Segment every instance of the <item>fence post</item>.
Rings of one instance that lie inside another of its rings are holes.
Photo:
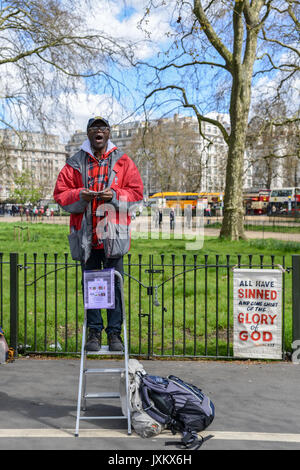
[[[293,320],[292,327],[292,338],[293,342],[300,339],[300,255],[292,255],[292,322]]]
[[[18,340],[19,316],[19,280],[18,265],[19,257],[18,253],[10,253],[10,345],[14,350],[17,356]]]

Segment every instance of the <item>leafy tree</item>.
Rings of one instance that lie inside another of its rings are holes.
[[[35,181],[32,177],[30,172],[27,170],[20,175],[16,175],[14,179],[14,188],[10,195],[11,199],[13,199],[16,203],[23,204],[30,203],[34,205],[38,203],[42,199],[43,195],[43,189],[37,185]]]

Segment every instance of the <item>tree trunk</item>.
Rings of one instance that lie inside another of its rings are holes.
[[[233,77],[233,82],[230,108],[231,132],[228,145],[228,158],[226,170],[226,182],[224,200],[224,216],[220,236],[234,240],[245,239],[243,220],[244,211],[243,202],[244,153],[245,149],[248,118],[250,104],[251,82],[251,74],[246,72],[243,65],[238,67]]]
[[[226,172],[226,186],[224,198],[224,213],[222,226],[220,234],[221,237],[225,237],[234,240],[245,239],[243,223],[243,216],[244,212],[243,203],[243,186],[242,182],[243,174],[244,150],[240,142],[243,137],[244,136],[241,135],[235,136],[229,146],[227,167]]]
[[[224,237],[234,240],[245,239],[244,225],[243,190],[244,164],[244,156],[246,145],[246,138],[251,97],[251,83],[256,52],[258,29],[253,27],[248,30],[244,57],[242,58],[242,40],[244,32],[241,17],[243,2],[236,3],[235,13],[233,18],[235,35],[233,53],[231,66],[232,82],[230,108],[230,113],[231,131],[228,144],[228,158],[226,170],[226,182],[224,200],[224,214],[220,237]],[[259,7],[256,13],[258,18]]]

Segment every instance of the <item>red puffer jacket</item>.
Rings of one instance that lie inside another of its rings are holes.
[[[113,198],[105,207],[108,214],[103,243],[106,256],[112,258],[117,258],[128,252],[130,245],[130,211],[135,206],[143,201],[143,184],[138,169],[132,160],[117,149],[111,153],[110,158],[108,176],[108,185],[113,191]],[[87,187],[87,152],[81,150],[68,160],[59,174],[54,191],[54,200],[65,210],[71,213],[70,220],[71,233],[69,239],[72,257],[81,261],[87,261],[91,252],[92,238],[91,204],[83,200],[80,192]]]

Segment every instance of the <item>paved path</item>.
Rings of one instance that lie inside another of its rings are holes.
[[[213,438],[203,444],[202,450],[229,449],[300,449],[300,409],[299,405],[300,385],[300,366],[291,363],[279,362],[257,362],[241,361],[231,362],[209,361],[149,361],[140,359],[147,372],[164,376],[173,374],[200,387],[210,396],[216,407],[215,420],[203,435],[212,434]],[[127,435],[126,420],[81,421],[79,437],[74,437],[79,370],[79,359],[46,359],[20,358],[13,363],[0,366],[1,385],[0,398],[0,449],[83,449],[93,449],[110,451],[113,456],[119,450],[128,450],[134,455],[135,451],[146,450],[158,453],[167,450],[169,454],[178,449],[174,446],[165,448],[165,440],[179,440],[180,435],[172,436],[169,431],[165,431],[155,438],[143,439],[134,433],[130,436]],[[91,416],[95,411],[112,415],[120,412],[118,403],[92,401],[89,408]],[[102,391],[118,389],[118,377],[108,377],[102,387]],[[92,367],[109,367],[120,365],[115,361],[107,360],[99,361],[92,361]]]

